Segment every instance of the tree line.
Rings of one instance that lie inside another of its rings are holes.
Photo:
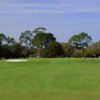
[[[43,27],[39,27],[37,28],[36,28],[32,31],[27,30],[29,31],[22,32],[19,38],[19,42],[16,42],[14,38],[6,35],[2,33],[0,33],[0,59],[6,58],[4,59],[15,58],[25,58],[29,57],[44,58],[56,58],[71,57],[75,57],[79,58],[84,57],[93,57],[98,58],[100,55],[100,41],[96,42],[97,43],[92,43],[92,37],[87,34],[88,33],[82,32],[71,37],[67,43],[62,43],[58,42],[53,34],[49,32],[47,32],[47,29]]]

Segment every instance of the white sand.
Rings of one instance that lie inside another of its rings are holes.
[[[10,59],[5,61],[12,62],[26,62],[28,60],[18,59]]]

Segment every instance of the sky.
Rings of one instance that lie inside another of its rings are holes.
[[[19,37],[22,31],[23,33],[25,30],[29,30],[33,31],[35,28],[40,27],[45,27],[49,33],[50,32],[54,34],[54,35],[57,39],[57,41],[63,42],[67,42],[70,38],[72,36],[81,32],[85,32],[92,36],[94,42],[100,40],[100,0],[0,0],[0,32],[5,34],[5,35],[13,37],[18,40]]]

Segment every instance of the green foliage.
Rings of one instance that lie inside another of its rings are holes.
[[[46,30],[46,29],[42,27],[38,27],[40,28],[36,28],[33,32],[35,33],[33,40],[32,41],[34,47],[35,45],[38,49],[38,47],[40,48],[44,48],[49,44],[47,43],[52,42],[56,41],[56,39],[52,33],[45,32]]]
[[[49,58],[63,57],[64,57],[64,52],[62,47],[60,43],[56,42],[52,42],[48,43],[47,47],[41,50],[43,51],[41,52],[42,54],[41,53],[42,57]]]
[[[87,46],[88,48],[88,46],[91,42],[92,40],[91,36],[90,36],[86,33],[84,32],[82,32],[77,35],[72,36],[69,40],[70,45],[72,45],[73,46],[75,50],[73,55],[71,56],[78,57],[83,57],[84,50]],[[78,50],[77,51],[77,49],[78,49]]]
[[[0,47],[2,45],[3,41],[4,41],[6,36],[2,33],[0,33]]]
[[[96,58],[100,57],[100,41],[95,43],[94,43],[87,48],[86,47],[85,54],[84,52],[85,57],[98,57]]]
[[[5,39],[7,43],[7,45],[11,45],[15,43],[15,39],[11,37],[7,36],[9,37],[6,37]]]
[[[77,49],[78,48],[84,48],[88,46],[91,42],[92,40],[91,36],[90,36],[86,33],[85,32],[81,32],[80,34],[72,36],[69,40],[69,42],[73,47]]]
[[[79,58],[86,57],[100,57],[100,41],[92,44],[92,37],[87,34],[88,33],[83,32],[79,33],[80,34],[75,35],[70,38],[68,43],[61,43],[57,42],[55,37],[52,33],[48,32],[47,33],[47,29],[43,27],[36,27],[32,32],[28,30],[29,31],[22,32],[19,38],[20,41],[18,42],[16,42],[14,38],[6,35],[2,33],[0,33],[0,59],[5,58],[11,58],[32,57],[38,57],[36,58],[43,57],[47,58],[62,57],[75,57]]]
[[[64,57],[71,57],[73,52],[74,52],[74,48],[68,43],[61,43],[62,48],[64,52]]]
[[[32,43],[34,47],[34,49],[35,47],[37,52],[36,53],[36,57],[41,57],[41,50],[47,47],[50,42],[55,42],[56,40],[56,39],[52,33],[45,32],[46,30],[46,29],[42,27],[38,27],[40,28],[36,28],[33,32],[35,33],[33,40],[32,38]]]
[[[24,57],[28,58],[29,57],[33,57],[33,56],[35,52],[36,51],[32,48],[24,48],[22,52],[22,53],[24,56]]]
[[[15,58],[19,58],[23,57],[23,53],[22,53],[24,49],[25,48],[18,43],[16,43],[10,46],[10,48],[12,53],[12,57]]]
[[[33,32],[34,33],[36,34],[41,33],[45,33],[45,32],[47,29],[43,27],[38,27],[34,29]]]
[[[33,35],[31,31],[24,31],[26,32],[22,32],[20,38],[19,38],[21,45],[23,45],[27,47],[27,48],[31,46],[33,44],[31,44],[33,37]]]

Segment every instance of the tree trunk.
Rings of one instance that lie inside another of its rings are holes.
[[[41,57],[41,49],[39,48],[37,48],[36,57],[39,58]]]

